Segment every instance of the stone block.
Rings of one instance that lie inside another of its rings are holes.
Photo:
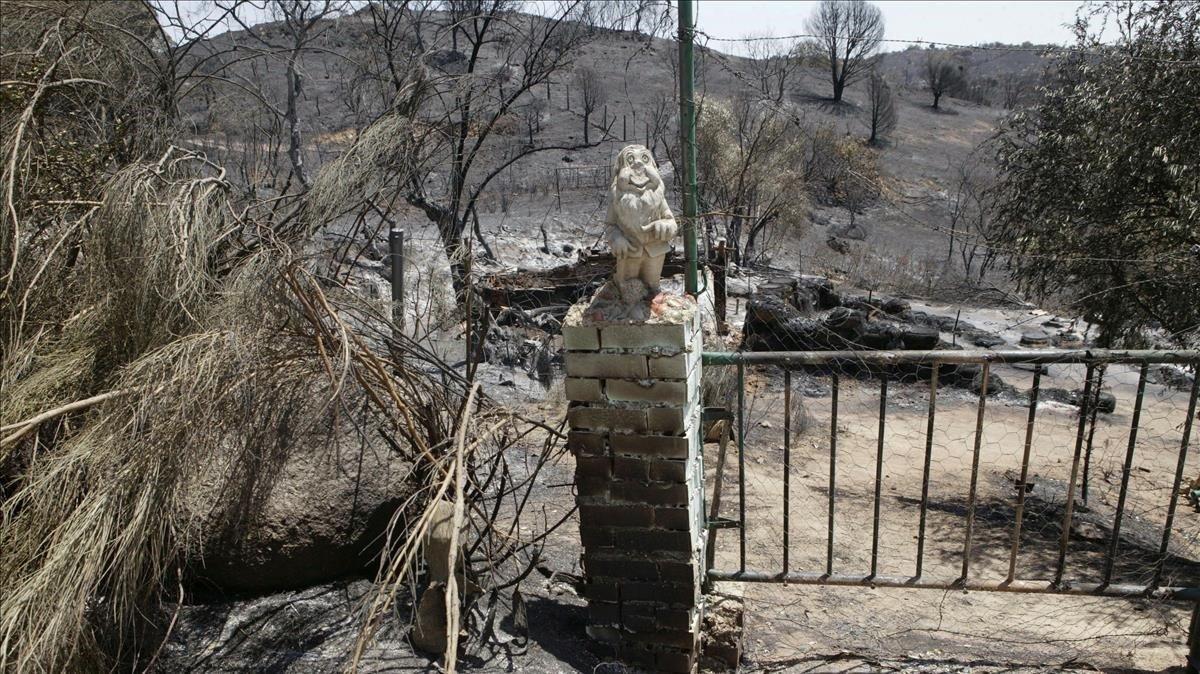
[[[659,671],[673,673],[686,674],[694,671],[696,664],[695,648],[690,649],[664,650],[656,654],[655,666]]]
[[[647,356],[634,354],[583,352],[567,352],[564,356],[566,374],[571,377],[630,379],[647,379],[649,375]]]
[[[631,527],[649,527],[653,525],[654,513],[653,509],[644,505],[580,505],[580,513],[582,521],[590,526]]]
[[[568,418],[572,428],[588,430],[619,430],[641,432],[648,430],[647,419],[647,410],[600,407],[574,406],[568,412]],[[665,426],[669,424],[660,419],[657,426]]]
[[[594,625],[616,625],[621,623],[621,604],[614,602],[607,602],[596,600],[590,601],[588,607],[590,622]]]
[[[657,481],[682,483],[686,482],[688,463],[684,460],[661,460],[655,460],[650,464],[649,475],[649,479]]]
[[[571,401],[586,402],[605,402],[605,396],[602,384],[603,380],[588,378],[566,377],[564,385],[566,398]]]
[[[602,349],[641,349],[645,350],[658,349],[673,353],[686,351],[693,343],[688,324],[634,324],[624,325],[618,324],[603,326],[600,331],[600,343]]]
[[[678,531],[688,531],[691,526],[691,516],[687,508],[683,507],[660,507],[654,509],[654,525],[660,528]]]
[[[655,379],[687,379],[692,359],[689,353],[681,353],[676,355],[655,357],[651,356],[647,358],[648,364],[648,377]]]
[[[684,434],[689,424],[690,410],[682,407],[657,407],[646,409],[646,429],[660,433],[672,435],[680,435]]]
[[[577,481],[598,480],[607,480],[611,478],[612,474],[612,461],[606,457],[599,457],[579,456],[576,461],[576,475]]]
[[[592,432],[571,430],[568,434],[567,447],[575,456],[604,456],[608,454],[608,448],[605,434]]]
[[[689,439],[685,437],[654,435],[646,435],[627,433],[613,433],[609,438],[612,451],[617,454],[629,454],[665,458],[688,458]]]
[[[605,393],[608,400],[620,402],[639,402],[682,405],[687,404],[687,383],[678,381],[630,380],[606,380]]]
[[[651,465],[651,460],[639,457],[615,456],[613,460],[613,476],[619,479],[644,481],[648,479]]]
[[[673,506],[687,502],[687,486],[682,484],[645,484],[628,481],[614,481],[609,488],[609,493],[612,498],[629,503],[642,503],[654,505],[669,505]]]
[[[626,579],[651,580],[658,580],[658,566],[656,562],[644,559],[636,559],[625,556],[618,556],[594,554],[585,554],[584,559],[586,572],[590,576]]]
[[[600,349],[599,331],[596,327],[563,325],[562,330],[564,348],[568,351],[594,351]]]

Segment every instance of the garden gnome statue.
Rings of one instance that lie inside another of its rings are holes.
[[[606,221],[606,234],[616,260],[612,284],[621,302],[631,303],[654,297],[658,292],[663,263],[671,241],[679,229],[665,198],[665,189],[654,159],[649,150],[644,145],[628,145],[619,152],[615,160]]]

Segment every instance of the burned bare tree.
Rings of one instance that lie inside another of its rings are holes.
[[[591,115],[604,104],[608,96],[607,88],[601,76],[593,68],[583,67],[577,67],[574,72],[573,80],[575,87],[579,92],[581,101],[581,113],[583,121],[583,140],[585,144],[590,144]],[[603,120],[602,127],[607,126],[607,120]]]
[[[878,7],[863,0],[823,0],[806,23],[807,32],[814,34],[824,56],[825,66],[829,69],[833,91],[832,101],[841,102],[846,86],[858,79],[870,70],[874,55],[884,35],[884,18]]]
[[[279,106],[270,95],[263,91],[261,78],[248,78],[239,76],[245,89],[260,91],[255,97],[262,106],[281,121],[285,129],[287,140],[286,153],[292,170],[284,187],[285,191],[293,178],[299,182],[302,190],[307,190],[311,185],[311,179],[305,166],[303,128],[299,107],[305,77],[300,58],[334,25],[327,20],[339,16],[350,6],[345,0],[321,0],[314,2],[303,0],[273,0],[267,7],[273,22],[268,25],[250,25],[231,4],[217,2],[218,7],[226,8],[228,16],[240,26],[247,37],[254,43],[262,56],[269,58],[281,57],[284,65],[285,101],[283,107]]]
[[[783,101],[790,81],[803,64],[797,53],[798,44],[791,40],[776,40],[769,37],[753,37],[747,42],[746,53],[749,60],[747,64],[748,74],[757,85],[762,96],[778,103]]]
[[[873,69],[868,80],[868,99],[870,136],[867,142],[872,145],[879,145],[889,133],[895,128],[897,120],[894,97],[889,84],[882,74]]]

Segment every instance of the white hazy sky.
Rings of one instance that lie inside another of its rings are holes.
[[[941,1],[885,0],[874,3],[881,9],[885,19],[885,39],[920,40],[970,45],[991,42],[1018,44],[1027,41],[1037,44],[1067,44],[1074,41],[1069,28],[1082,1],[997,1],[993,0]],[[819,2],[799,0],[698,0],[697,28],[714,37],[778,36],[804,33],[804,22]],[[734,47],[713,42],[709,46],[726,51],[735,51]],[[888,51],[905,48],[903,44],[890,43],[883,46]]]
[[[887,40],[920,40],[970,45],[991,42],[1017,44],[1027,41],[1037,44],[1069,44],[1072,40],[1068,26],[1072,23],[1076,12],[1084,3],[1079,0],[1009,1],[987,0],[956,1],[946,0],[876,0],[885,17]],[[790,35],[804,32],[804,22],[818,2],[814,0],[698,0],[697,27],[711,36],[733,38]],[[176,6],[188,20],[198,23],[217,13],[214,0],[162,0],[155,1],[173,12]],[[256,23],[265,19],[267,14],[255,2],[238,13],[248,22]],[[710,47],[734,53],[740,50],[736,43],[709,42]],[[902,49],[907,45],[899,43],[884,43],[884,51]],[[529,8],[536,10],[537,0]]]

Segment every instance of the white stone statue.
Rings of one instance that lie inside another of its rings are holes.
[[[658,292],[663,263],[671,241],[677,234],[678,226],[665,198],[665,189],[654,159],[649,150],[644,145],[628,145],[619,152],[615,160],[606,221],[606,234],[616,260],[612,284],[622,302],[631,303],[655,296]]]

